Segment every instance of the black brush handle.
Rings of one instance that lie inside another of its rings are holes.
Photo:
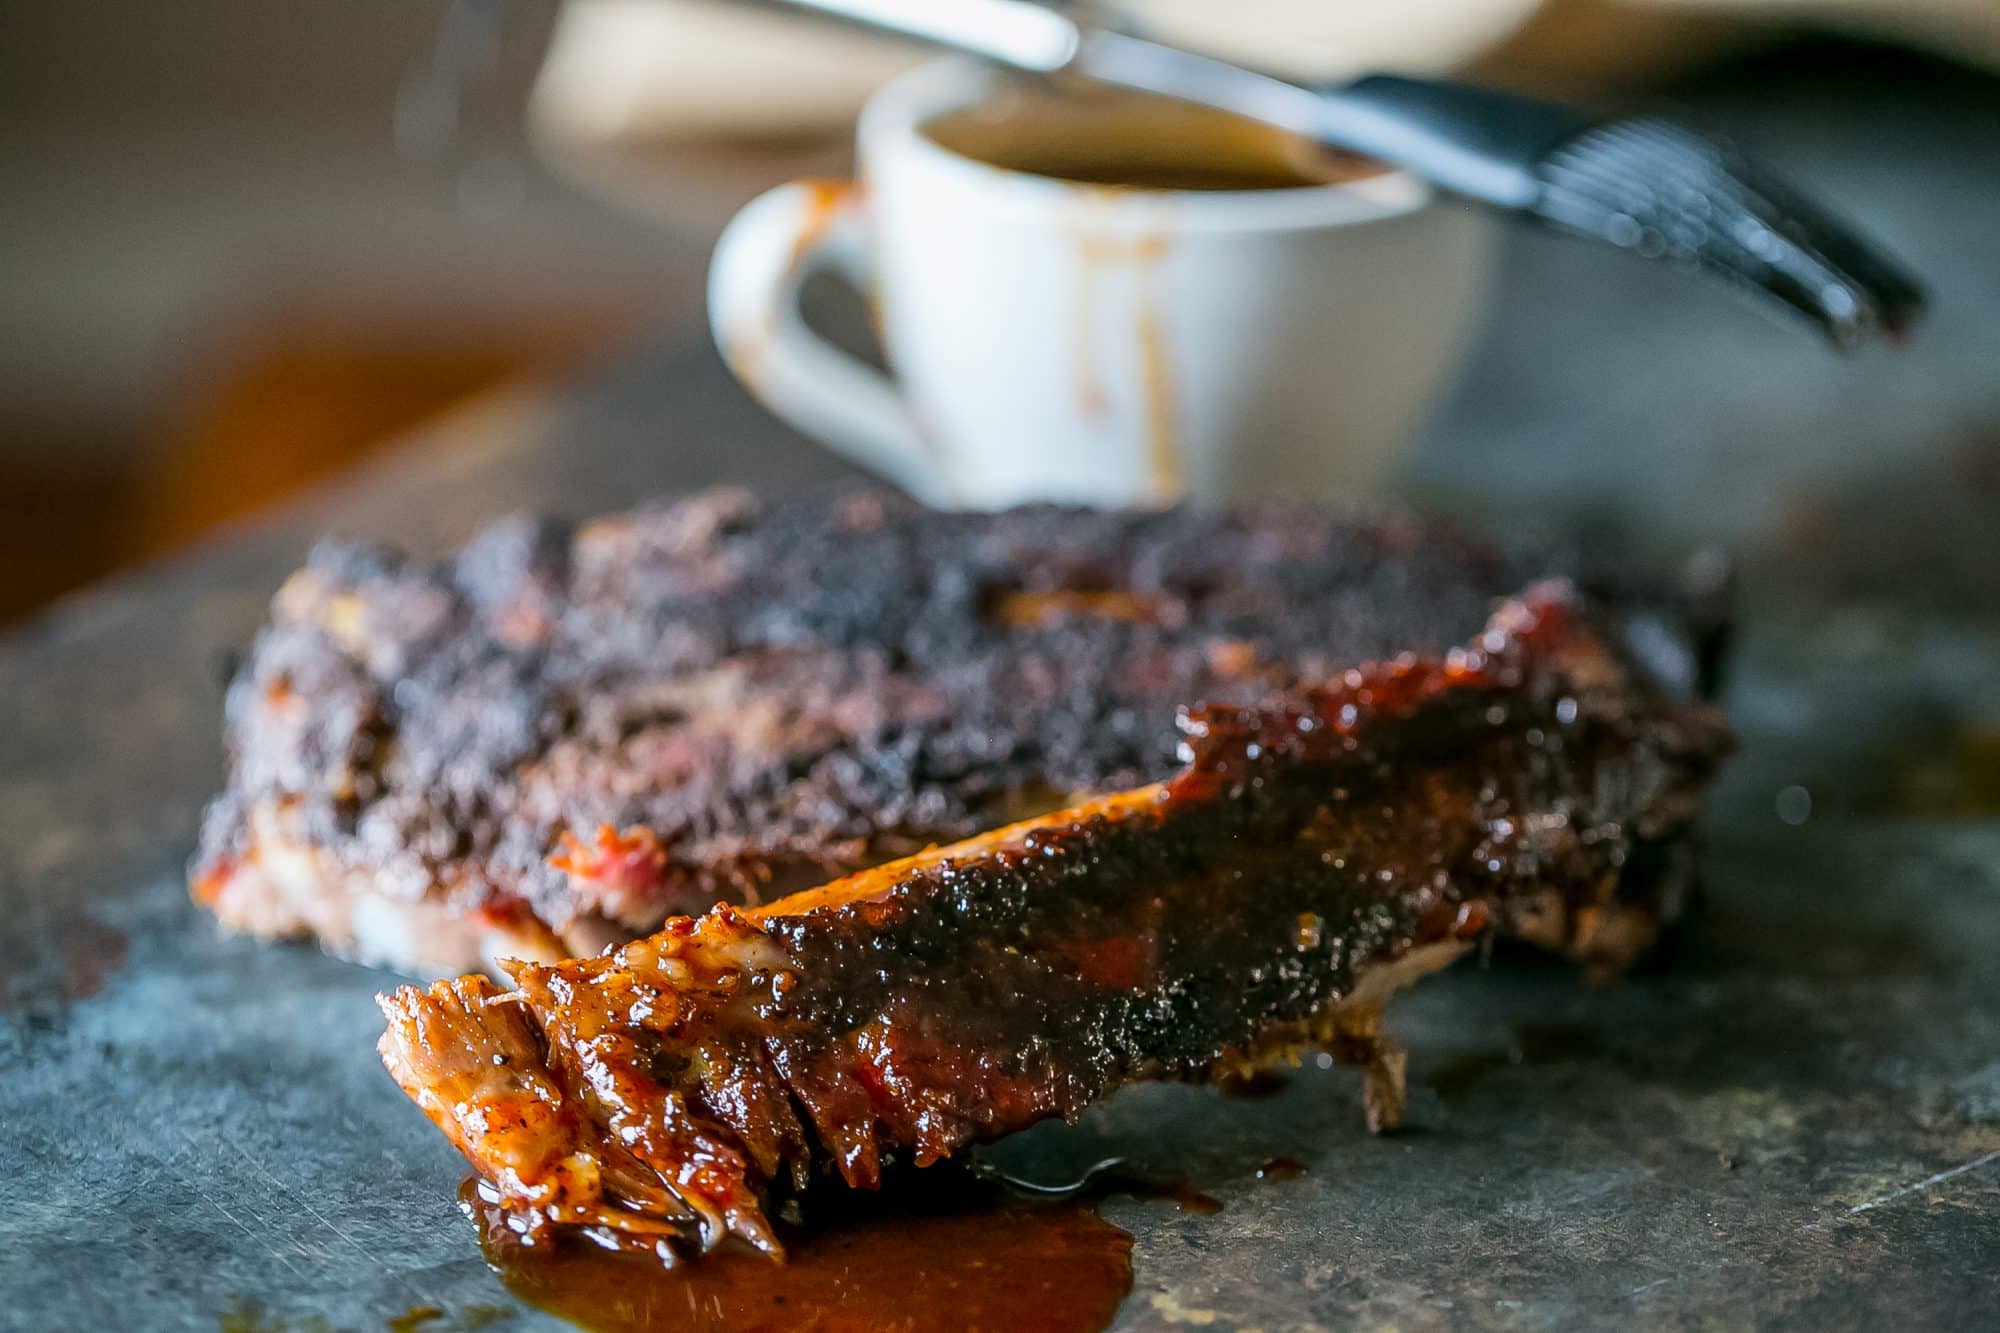
[[[1450,191],[1508,210],[1532,210],[1544,189],[1538,170],[1547,154],[1587,129],[1596,119],[1575,108],[1525,96],[1453,83],[1376,74],[1342,86],[1320,89],[1326,139],[1410,169]]]

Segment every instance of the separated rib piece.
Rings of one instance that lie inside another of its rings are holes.
[[[1702,782],[1727,746],[1724,730],[1707,708],[1668,696],[1611,646],[1568,585],[1553,582],[1503,606],[1475,641],[1440,657],[1403,656],[1259,708],[1190,710],[1182,718],[1184,765],[1177,776],[876,868],[750,911],[721,907],[595,959],[511,967],[512,992],[475,977],[383,997],[389,1028],[380,1046],[390,1071],[471,1160],[524,1231],[578,1226],[606,1244],[651,1248],[669,1260],[736,1236],[778,1255],[770,1202],[832,1171],[857,1187],[876,1187],[892,1161],[923,1165],[1053,1116],[1072,1117],[1125,1082],[1229,1076],[1317,1043],[1367,1067],[1371,1119],[1392,1124],[1401,1107],[1401,1059],[1379,1041],[1379,1008],[1388,991],[1497,931],[1531,939],[1607,968],[1624,964],[1677,906],[1687,872],[1683,840]]]

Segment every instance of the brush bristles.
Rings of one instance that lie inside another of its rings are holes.
[[[1725,144],[1668,122],[1648,118],[1607,122],[1583,132],[1545,157],[1538,171],[1545,189],[1535,211],[1552,224],[1641,253],[1701,268],[1774,295],[1813,319],[1837,342],[1850,345],[1905,329],[1923,302],[1920,288],[1850,230],[1749,164]]]

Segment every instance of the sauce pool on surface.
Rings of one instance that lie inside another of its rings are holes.
[[[736,1244],[669,1269],[648,1256],[609,1252],[572,1236],[553,1244],[524,1245],[468,1181],[460,1196],[479,1228],[482,1250],[511,1292],[522,1300],[594,1332],[811,1330],[817,1333],[929,1332],[971,1330],[1090,1333],[1107,1328],[1132,1285],[1131,1235],[1097,1216],[1093,1201],[1072,1197],[1033,1202],[1015,1197],[998,1185],[951,1172],[881,1195],[847,1194],[788,1238],[788,1260],[781,1265]]]

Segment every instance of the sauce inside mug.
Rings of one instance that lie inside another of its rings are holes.
[[[1370,159],[1334,150],[1261,123],[1186,103],[1094,86],[1056,91],[1015,86],[982,103],[939,116],[924,126],[927,137],[956,153],[1003,169],[1101,187],[1157,191],[1252,191],[1315,188],[1378,175],[1387,168]]]

